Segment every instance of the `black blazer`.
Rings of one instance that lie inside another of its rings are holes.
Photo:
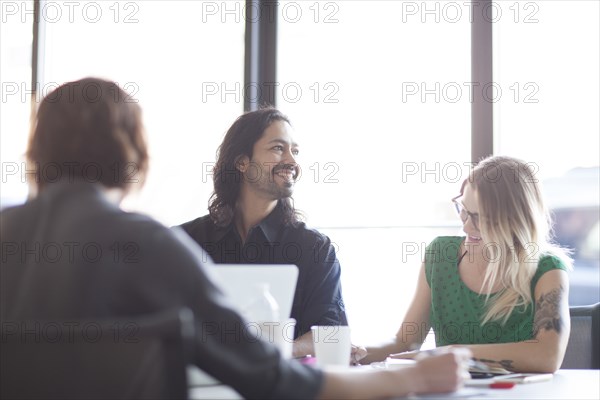
[[[100,185],[81,182],[61,182],[49,185],[34,199],[21,206],[7,209],[0,213],[1,226],[0,315],[2,323],[21,320],[86,319],[136,316],[175,308],[188,307],[194,312],[197,328],[195,363],[200,368],[246,397],[255,398],[315,398],[322,382],[322,373],[293,361],[283,361],[275,348],[248,335],[244,321],[228,305],[227,300],[208,278],[212,264],[209,256],[183,232],[169,229],[143,215],[124,212],[107,199]]]

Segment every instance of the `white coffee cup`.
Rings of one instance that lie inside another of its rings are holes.
[[[336,366],[349,366],[351,353],[351,334],[349,326],[314,326],[311,328],[313,337],[317,365],[321,367]]]

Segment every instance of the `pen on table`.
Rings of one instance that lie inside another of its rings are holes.
[[[489,384],[489,388],[496,389],[508,389],[513,388],[516,384],[513,382],[507,382],[499,381],[501,382],[496,382]]]
[[[516,384],[515,382],[505,381],[494,381],[490,382],[487,378],[486,380],[469,380],[465,382],[465,386],[475,387],[479,387],[495,389],[508,389],[513,388]]]

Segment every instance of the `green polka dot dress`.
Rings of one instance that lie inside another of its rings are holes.
[[[458,270],[458,264],[460,260],[459,249],[464,237],[452,236],[454,237],[438,237],[427,247],[425,259],[426,278],[431,290],[431,302],[430,321],[435,332],[436,346],[443,346],[457,344],[482,344],[515,342],[527,340],[532,338],[534,309],[532,305],[515,309],[504,325],[497,321],[489,322],[482,326],[480,322],[485,312],[485,296],[474,292],[465,285],[461,279]],[[544,273],[554,269],[566,270],[565,265],[555,256],[543,256],[538,263],[538,267],[531,284],[532,298],[537,281]]]

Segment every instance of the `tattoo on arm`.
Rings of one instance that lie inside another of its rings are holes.
[[[505,369],[510,371],[514,370],[513,361],[514,360],[495,360],[479,358],[472,358],[476,361],[479,361],[487,364],[491,364],[498,365]]]
[[[553,330],[559,333],[564,325],[559,310],[559,306],[563,293],[563,288],[560,287],[547,293],[543,293],[536,302],[533,326],[533,337],[536,338],[541,330],[547,331],[551,331]]]

